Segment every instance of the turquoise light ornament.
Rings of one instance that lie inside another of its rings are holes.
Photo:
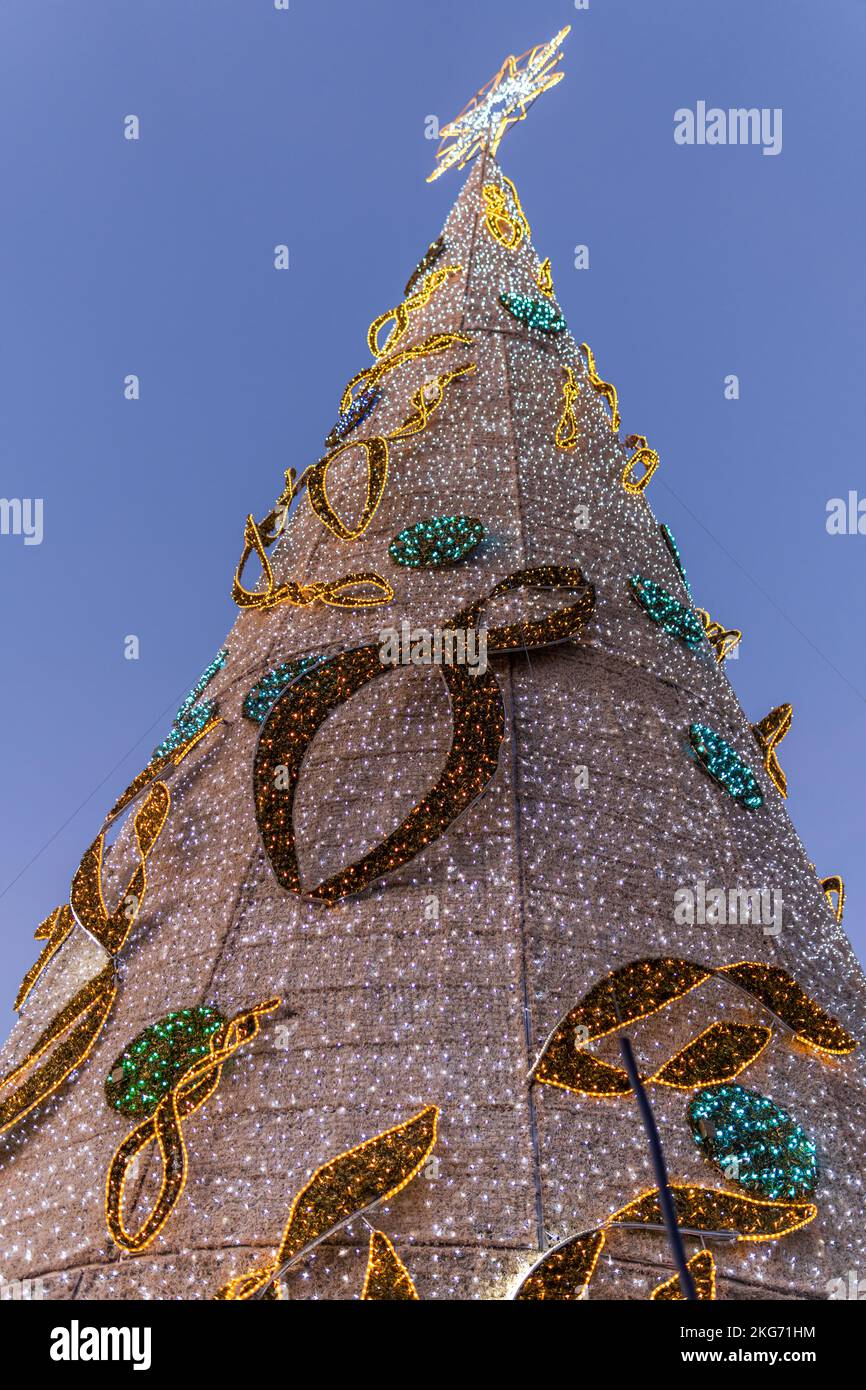
[[[763,804],[764,798],[754,774],[727,741],[706,725],[694,723],[689,728],[690,743],[697,759],[713,779],[736,800],[749,809],[756,809]]]
[[[182,703],[175,717],[171,731],[152,753],[150,761],[152,762],[167,755],[185,743],[202,729],[214,715],[217,704],[213,701],[198,702],[202,694],[219,670],[225,666],[229,650],[223,648],[218,652]]]
[[[500,303],[514,318],[536,331],[553,334],[562,333],[566,327],[566,321],[554,304],[547,300],[536,300],[520,294],[502,293],[499,297]]]
[[[251,688],[243,701],[242,710],[244,717],[261,724],[278,697],[292,682],[312,669],[322,658],[318,655],[301,658],[282,664],[270,672]]]
[[[209,1006],[197,1006],[172,1012],[140,1033],[116,1059],[105,1082],[105,1095],[109,1106],[131,1119],[141,1119],[152,1115],[163,1098],[198,1059],[209,1052],[211,1038],[226,1021],[218,1010]]]
[[[674,562],[686,591],[691,599],[692,595],[691,586],[687,576],[676,540],[670,527],[665,523],[661,523],[659,529]]]
[[[768,1200],[794,1200],[812,1196],[819,1181],[819,1168],[815,1144],[785,1110],[766,1097],[733,1082],[700,1090],[688,1105],[688,1119],[695,1142],[708,1159],[730,1180],[753,1196]]]
[[[401,531],[389,545],[389,554],[394,563],[410,568],[422,568],[437,569],[456,564],[474,551],[484,538],[485,528],[479,519],[463,516],[438,516],[423,520]]]
[[[629,577],[629,583],[636,598],[651,619],[670,635],[682,641],[692,650],[698,649],[703,643],[704,633],[703,625],[696,614],[677,600],[658,583],[639,575]]]

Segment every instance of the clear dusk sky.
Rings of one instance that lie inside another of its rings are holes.
[[[427,117],[452,118],[501,63],[571,23],[563,80],[505,140],[499,157],[518,188],[575,337],[588,340],[620,393],[626,429],[646,433],[663,459],[649,499],[677,535],[698,603],[746,635],[730,676],[750,719],[790,700],[796,719],[782,750],[792,818],[821,875],[841,872],[849,889],[845,925],[862,959],[866,956],[866,806],[864,802],[866,534],[828,535],[827,502],[855,491],[864,499],[864,186],[866,7],[860,0],[739,0],[594,0],[582,11],[569,0],[291,0],[287,12],[263,0],[5,0],[0,11],[0,161],[4,306],[0,351],[0,498],[43,499],[42,544],[0,534],[3,681],[0,685],[0,1010],[5,1033],[16,986],[39,949],[32,930],[67,894],[71,876],[111,802],[142,766],[235,617],[228,593],[246,514],[270,509],[285,468],[318,458],[345,381],[365,363],[368,322],[400,297],[407,275],[440,227],[464,175],[425,184],[437,146],[424,138]],[[698,106],[782,109],[782,147],[677,145],[674,112]],[[289,245],[290,270],[274,270],[274,245]],[[140,376],[140,400],[124,400],[124,377]],[[589,269],[573,270],[575,246],[589,247]],[[126,116],[139,117],[140,139],[123,139]],[[126,636],[139,637],[140,660],[124,659]],[[740,399],[724,399],[727,375],[739,376]]]

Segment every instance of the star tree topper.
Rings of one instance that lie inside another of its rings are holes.
[[[426,181],[432,182],[455,165],[461,169],[486,145],[494,156],[503,137],[510,125],[525,119],[529,107],[537,97],[559,83],[566,74],[554,70],[562,57],[561,46],[572,26],[566,26],[548,43],[533,48],[519,57],[509,56],[493,79],[474,97],[457,117],[441,129],[442,143],[437,154],[437,166]]]

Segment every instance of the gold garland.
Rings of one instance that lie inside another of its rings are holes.
[[[714,1257],[710,1251],[702,1250],[687,1261],[687,1267],[693,1278],[698,1301],[711,1301],[716,1299],[716,1267]],[[652,1301],[686,1300],[677,1274],[657,1286],[649,1296]]]
[[[163,782],[155,781],[133,821],[135,841],[140,858],[117,907],[109,914],[102,892],[102,870],[105,832],[101,831],[83,857],[73,879],[70,892],[71,908],[80,923],[103,947],[110,956],[116,955],[123,946],[138,915],[147,890],[147,859],[165,826],[171,803],[170,793]]]
[[[12,1093],[0,1101],[0,1133],[12,1127],[57,1089],[60,1085],[88,1056],[106,1020],[117,993],[117,980],[114,963],[110,961],[99,974],[85,984],[60,1011],[31,1047],[24,1059],[9,1071],[0,1081],[0,1091],[17,1083]],[[52,1046],[53,1050],[45,1063],[35,1071],[30,1070]]]
[[[507,176],[501,175],[506,188],[493,183],[483,186],[482,193],[485,215],[485,225],[491,237],[506,250],[512,251],[519,248],[525,238],[531,238],[531,232],[514,183]],[[510,195],[514,211],[509,211],[506,198],[506,189]]]
[[[418,1294],[411,1276],[395,1250],[394,1246],[385,1233],[374,1229],[371,1234],[366,1272],[361,1295],[361,1301],[383,1301],[418,1300]]]
[[[552,272],[550,258],[546,258],[540,265],[536,277],[536,286],[540,293],[546,297],[550,298],[554,298],[554,287],[552,277]]]
[[[240,1047],[252,1041],[260,1030],[260,1016],[279,1008],[280,999],[271,999],[258,1004],[227,1021],[210,1037],[208,1055],[196,1060],[159,1103],[154,1113],[135,1128],[117,1149],[110,1164],[106,1181],[105,1212],[107,1227],[113,1241],[120,1249],[136,1253],[146,1248],[161,1231],[183,1193],[188,1175],[188,1157],[181,1124],[213,1095],[221,1079],[223,1065]],[[123,1196],[130,1169],[135,1159],[151,1143],[156,1143],[162,1166],[160,1190],[139,1228],[133,1232],[126,1227],[123,1217]]]
[[[393,1197],[407,1186],[424,1167],[436,1143],[439,1110],[430,1104],[408,1120],[341,1154],[318,1168],[294,1199],[278,1250],[270,1262],[230,1281],[214,1296],[222,1301],[243,1301],[263,1292],[265,1297],[289,1266],[301,1258],[325,1238],[349,1222],[352,1218]]]
[[[715,653],[717,662],[721,664],[739,644],[742,638],[742,631],[734,629],[728,631],[719,623],[711,618],[707,610],[696,608],[696,612],[704,627],[706,636]]]
[[[822,889],[833,911],[836,922],[841,923],[843,919],[845,899],[844,880],[838,875],[831,875],[821,880]]]
[[[446,282],[451,275],[462,273],[462,265],[450,265],[432,270],[424,279],[419,289],[409,296],[399,305],[376,318],[370,326],[367,339],[371,353],[376,358],[385,357],[403,337],[409,326],[411,315],[426,306],[432,297]],[[380,342],[380,333],[391,324],[384,342]]]
[[[610,426],[613,433],[618,434],[621,421],[616,388],[610,383],[603,381],[598,374],[594,354],[587,343],[581,343],[579,349],[586,357],[589,382],[593,389],[607,401],[611,413]]]
[[[17,993],[13,1006],[13,1010],[20,1011],[42,972],[67,938],[75,923],[74,916],[69,905],[63,905],[54,909],[34,932],[34,940],[45,940],[46,944],[34,964],[26,973]]]
[[[307,493],[310,506],[318,518],[337,539],[354,542],[364,534],[381,502],[388,476],[389,454],[388,440],[380,435],[358,441],[346,440],[306,472]],[[355,449],[363,450],[367,472],[366,499],[357,524],[353,527],[347,526],[336,513],[327,494],[327,475],[332,465],[347,452]]]
[[[346,608],[366,608],[390,602],[394,596],[393,589],[386,579],[374,572],[352,572],[336,580],[302,585],[292,580],[278,586],[264,546],[268,545],[251,514],[245,524],[244,547],[233,581],[232,597],[237,606],[244,610],[269,610],[284,602],[297,607],[307,606],[318,600],[333,607]],[[242,583],[242,576],[246,563],[254,552],[261,562],[266,586],[264,590],[254,591],[245,588]],[[358,587],[372,591],[360,594],[351,592]]]
[[[391,357],[377,361],[354,376],[346,386],[339,405],[339,414],[344,416],[354,403],[357,395],[375,388],[384,377],[408,362],[439,354],[458,345],[472,346],[475,340],[462,333],[441,333],[432,335],[421,342],[399,351]]]
[[[791,704],[785,703],[774,709],[760,721],[752,726],[752,731],[762,751],[765,770],[783,798],[787,798],[787,778],[778,761],[776,750],[789,731],[792,723],[793,709]]]
[[[412,395],[410,402],[414,412],[404,422],[387,436],[389,441],[397,442],[421,432],[426,429],[431,417],[442,403],[447,389],[453,381],[476,371],[476,363],[466,363],[427,381]]]
[[[627,461],[622,476],[622,486],[631,495],[638,495],[643,492],[659,466],[659,457],[656,451],[648,447],[646,437],[635,434],[627,437],[624,442],[625,447],[636,450]],[[639,464],[644,470],[640,477],[634,478],[634,470]]]
[[[571,367],[564,367],[565,377],[562,388],[564,401],[562,413],[559,419],[555,434],[555,444],[561,451],[572,452],[577,446],[578,427],[574,404],[580,392],[580,386]]]

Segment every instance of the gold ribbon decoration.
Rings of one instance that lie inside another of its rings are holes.
[[[607,401],[611,414],[610,423],[611,429],[614,434],[618,433],[621,421],[616,388],[610,383],[603,381],[598,373],[594,354],[587,343],[581,343],[579,349],[586,356],[588,378],[593,389]]]
[[[711,1301],[716,1299],[716,1267],[714,1257],[710,1251],[701,1250],[687,1261],[687,1267],[693,1279],[698,1301]],[[679,1275],[674,1275],[657,1286],[649,1297],[653,1301],[685,1300],[686,1296],[682,1290]]]
[[[706,637],[713,649],[718,663],[726,659],[739,644],[742,639],[742,631],[734,629],[728,631],[719,623],[711,618],[707,610],[697,608],[696,611],[704,627]]]
[[[254,788],[256,817],[266,854],[279,883],[290,893],[332,905],[342,898],[360,892],[386,874],[408,862],[446,832],[451,823],[479,797],[495,774],[506,721],[501,693],[493,671],[447,662],[438,666],[450,700],[453,738],[444,768],[434,786],[393,832],[358,860],[311,889],[301,885],[293,820],[294,801],[305,752],[334,709],[394,667],[383,661],[380,645],[371,644],[327,658],[292,682],[276,699],[262,724],[254,760]],[[577,566],[547,566],[512,573],[443,627],[464,638],[477,627],[486,602],[520,588],[578,590],[578,601],[537,621],[517,622],[488,630],[486,637],[488,654],[542,647],[578,636],[596,601],[593,589]]]
[[[787,972],[780,967],[761,962],[741,961],[718,969],[716,973],[754,997],[789,1028],[798,1042],[821,1053],[832,1055],[846,1055],[856,1050],[857,1042],[838,1021],[817,1004]]]
[[[260,1017],[280,1007],[281,999],[269,999],[225,1022],[210,1038],[208,1055],[197,1059],[160,1101],[154,1113],[135,1128],[114,1153],[108,1172],[106,1186],[105,1209],[107,1227],[113,1241],[122,1251],[139,1252],[147,1247],[164,1227],[183,1192],[188,1175],[188,1159],[182,1124],[212,1096],[219,1084],[225,1062],[242,1046],[252,1041],[260,1030]],[[123,1214],[124,1189],[134,1160],[151,1143],[156,1143],[162,1166],[162,1178],[159,1193],[138,1229],[131,1232],[125,1224]]]
[[[446,246],[444,235],[440,235],[428,248],[410,276],[404,291],[404,298],[411,294],[415,286],[433,267],[445,252]]]
[[[417,1301],[419,1297],[411,1276],[385,1233],[375,1229],[371,1234],[366,1272],[361,1295],[361,1301]]]
[[[347,440],[340,444],[324,458],[310,468],[305,475],[310,506],[321,522],[340,540],[351,541],[359,539],[367,529],[379,505],[387,482],[389,458],[388,440],[381,435],[359,441]],[[355,527],[347,526],[335,512],[327,493],[327,476],[332,465],[346,453],[359,448],[363,453],[367,471],[365,504]]]
[[[574,405],[580,391],[580,386],[571,367],[566,366],[564,370],[565,376],[562,389],[563,393],[563,410],[557,425],[555,436],[556,445],[561,451],[572,452],[577,446],[578,426]]]
[[[817,1207],[813,1203],[755,1199],[726,1191],[693,1185],[669,1184],[677,1221],[683,1232],[711,1238],[721,1232],[730,1233],[738,1243],[780,1239],[806,1226],[817,1216]],[[665,1231],[658,1188],[646,1192],[611,1215],[595,1230],[583,1232],[560,1243],[542,1255],[521,1282],[513,1296],[515,1301],[560,1300],[578,1300],[584,1297],[608,1236],[619,1229],[636,1226],[661,1232]],[[704,1296],[709,1297],[709,1270],[704,1269],[701,1280]],[[662,1296],[657,1288],[649,1297],[677,1297],[671,1292]]]
[[[398,427],[386,437],[392,442],[400,441],[426,429],[432,416],[444,400],[445,394],[452,382],[476,371],[476,363],[466,363],[427,381],[412,395],[410,403],[414,411],[402,425]]]
[[[147,889],[146,862],[165,825],[170,806],[170,794],[164,782],[155,781],[133,821],[135,839],[140,859],[117,907],[109,914],[102,892],[102,870],[105,832],[101,831],[84,855],[72,882],[70,894],[71,909],[83,927],[113,956],[122,948],[137,917]]]
[[[540,293],[549,298],[554,298],[554,289],[552,277],[552,272],[550,259],[546,258],[540,265],[536,277],[536,286]]]
[[[519,248],[525,238],[530,239],[531,232],[513,181],[503,175],[504,187],[493,183],[485,185],[482,190],[482,195],[485,214],[485,225],[491,237],[506,250],[512,251]],[[512,201],[509,209],[506,191]]]
[[[787,778],[779,763],[776,750],[789,731],[792,723],[793,709],[789,702],[774,709],[760,721],[752,726],[752,731],[763,754],[764,768],[775,786],[783,798],[787,798]]]
[[[392,356],[375,362],[355,375],[347,384],[340,402],[338,413],[342,416],[346,414],[361,394],[375,389],[384,377],[406,363],[429,356],[437,355],[459,345],[472,346],[475,341],[464,333],[436,333],[418,343],[397,352]]]
[[[624,442],[625,446],[635,451],[627,461],[622,476],[622,486],[631,495],[638,495],[643,492],[659,466],[659,457],[657,452],[649,447],[644,436],[635,434],[627,437]],[[644,471],[639,477],[635,478],[634,471],[637,466],[642,466]]]
[[[831,875],[821,880],[821,886],[834,914],[836,922],[841,923],[843,919],[845,900],[845,891],[843,879],[838,875]]]
[[[109,962],[99,974],[87,982],[60,1011],[31,1047],[25,1058],[7,1073],[0,1083],[0,1092],[14,1086],[12,1092],[0,1101],[0,1133],[12,1127],[57,1089],[61,1084],[88,1056],[105,1022],[117,993],[117,980],[113,962]],[[51,1053],[39,1068],[32,1070],[46,1053]]]
[[[425,307],[432,297],[447,281],[451,276],[462,272],[462,265],[448,265],[433,270],[426,275],[421,285],[399,305],[376,318],[370,326],[367,342],[372,354],[375,358],[385,357],[403,337],[409,326],[411,315]],[[380,341],[380,336],[387,327],[388,331],[384,341]]]
[[[258,1294],[267,1297],[283,1273],[328,1236],[360,1214],[396,1196],[420,1173],[436,1145],[439,1110],[430,1104],[408,1120],[393,1127],[343,1153],[318,1168],[294,1199],[276,1256],[266,1264],[228,1282],[214,1297],[224,1301],[245,1301]]]
[[[68,905],[56,907],[34,932],[34,939],[47,942],[36,961],[25,974],[16,996],[13,1006],[15,1011],[20,1011],[42,972],[67,938],[75,923],[74,915]]]
[[[334,581],[319,581],[304,586],[292,580],[278,586],[266,553],[264,540],[254,519],[250,514],[246,521],[244,547],[233,582],[232,597],[237,606],[244,610],[269,610],[284,602],[297,607],[307,606],[318,600],[337,608],[363,608],[376,606],[390,602],[394,596],[394,590],[385,578],[373,572],[352,572]],[[254,552],[262,564],[266,587],[260,591],[251,591],[242,585],[242,575],[247,561]]]

